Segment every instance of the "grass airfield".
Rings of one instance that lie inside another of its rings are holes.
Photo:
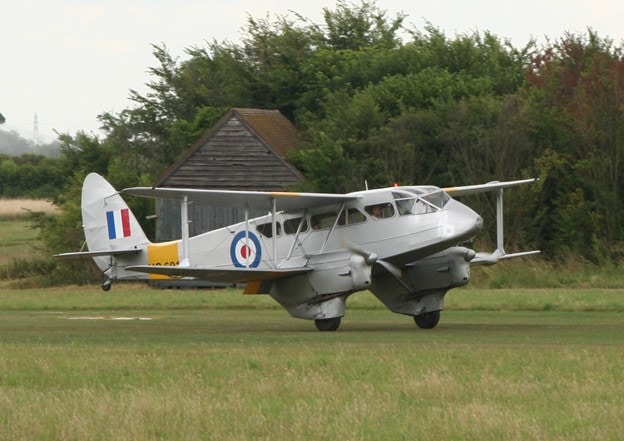
[[[202,291],[154,290],[141,285],[117,285],[106,295],[96,287],[17,290],[0,288],[0,440],[158,440],[264,440],[344,439],[349,440],[527,440],[618,440],[624,431],[624,290],[491,290],[461,289],[450,292],[439,327],[430,331],[416,328],[411,318],[390,313],[369,293],[352,295],[340,329],[334,333],[319,333],[311,322],[293,319],[267,296],[243,296],[238,290]]]

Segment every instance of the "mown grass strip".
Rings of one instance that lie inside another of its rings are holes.
[[[69,286],[53,288],[16,289],[0,288],[0,310],[49,310],[85,310],[188,309],[271,309],[282,310],[268,295],[244,296],[241,289],[187,290],[172,289],[168,290],[157,289],[141,283],[125,284],[114,284],[112,291],[104,292],[97,286]],[[522,311],[601,311],[624,312],[624,289],[577,289],[567,288],[545,289],[481,289],[468,287],[450,291],[446,298],[445,310]],[[347,303],[347,309],[362,309],[385,310],[384,306],[369,292],[352,294]]]

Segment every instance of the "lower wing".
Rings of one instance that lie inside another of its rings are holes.
[[[125,270],[153,274],[165,275],[172,277],[190,277],[207,280],[222,282],[229,282],[233,283],[242,282],[247,282],[251,280],[273,280],[311,272],[313,268],[275,269],[235,268],[201,267],[161,266],[153,265],[136,265],[126,267]]]
[[[152,274],[156,274],[174,277],[187,277],[218,282],[237,283],[248,283],[245,294],[255,294],[268,293],[272,281],[293,276],[307,273],[313,270],[312,268],[276,269],[232,268],[197,267],[162,266],[146,265],[127,266],[124,270]]]
[[[137,254],[143,251],[141,249],[132,248],[132,249],[109,250],[95,251],[73,252],[63,253],[54,255],[54,257],[66,258],[78,258],[93,257],[110,256],[114,256],[132,254]]]

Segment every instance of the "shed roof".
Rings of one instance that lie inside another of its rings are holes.
[[[182,158],[171,166],[156,182],[155,186],[185,187],[194,188],[219,188],[266,191],[275,190],[304,179],[302,174],[285,158],[288,152],[296,148],[299,140],[297,129],[277,110],[232,108],[210,129],[200,139]]]
[[[255,131],[259,137],[281,157],[284,159],[288,151],[296,147],[299,138],[297,130],[291,122],[287,119],[277,110],[248,109],[244,108],[234,108],[229,111],[239,116],[246,122],[249,128]]]

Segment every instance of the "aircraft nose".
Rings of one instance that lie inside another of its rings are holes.
[[[455,235],[457,239],[468,240],[477,235],[483,228],[483,218],[470,208],[456,201],[454,201],[452,220],[451,224],[454,226],[450,230],[451,235]]]
[[[481,232],[483,228],[484,224],[483,219],[480,215],[471,210],[470,209],[472,216],[470,216],[472,219],[472,226],[468,228],[473,235],[475,235]]]
[[[475,225],[479,230],[482,230],[483,228],[483,220],[481,216],[477,214],[476,216],[476,220]]]

